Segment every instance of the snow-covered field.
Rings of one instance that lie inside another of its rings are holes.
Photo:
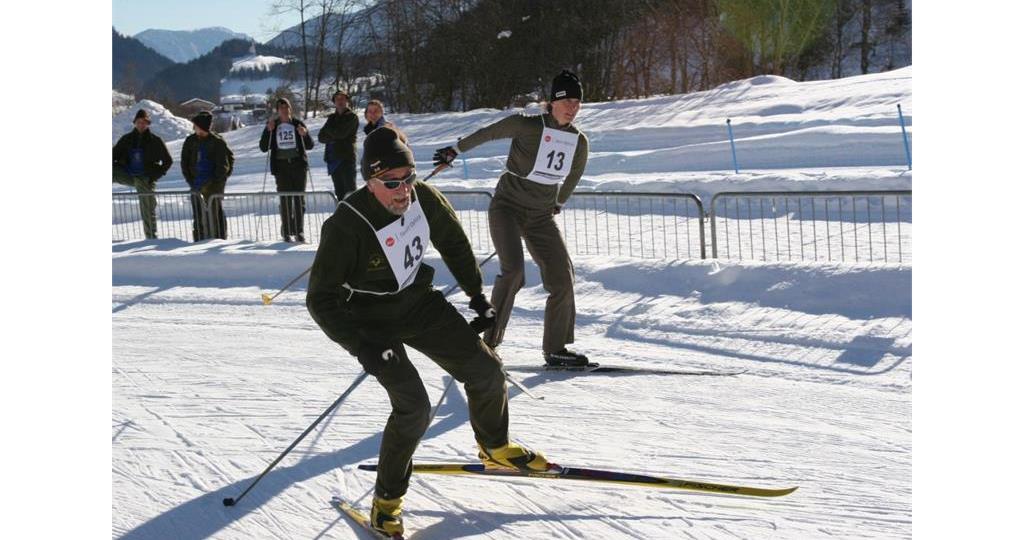
[[[794,494],[770,500],[565,482],[414,476],[406,502],[407,536],[421,540],[457,538],[907,538],[911,533],[912,265],[905,263],[741,262],[651,259],[585,252],[574,256],[577,281],[577,348],[603,363],[708,370],[748,370],[736,377],[522,374],[523,383],[545,400],[538,401],[510,388],[512,435],[564,464],[769,487],[800,486]],[[311,264],[316,246],[233,240],[198,243],[161,240],[112,243],[112,437],[112,536],[128,538],[368,538],[327,504],[334,493],[368,506],[374,477],[354,466],[374,460],[389,408],[385,393],[371,378],[234,508],[224,508],[221,499],[239,494],[360,372],[359,364],[319,331],[304,308],[304,280],[266,307],[259,293],[275,291]],[[593,152],[582,189],[712,193],[756,189],[910,189],[894,105],[900,102],[910,122],[912,73],[909,68],[877,75],[802,84],[764,76],[699,94],[584,106],[580,124],[591,136]],[[538,365],[545,296],[536,266],[528,258],[526,279],[500,353],[508,366]],[[415,456],[421,462],[474,460],[475,451],[463,393],[450,392]],[[508,111],[392,116],[411,136],[421,168],[428,171],[431,152]],[[437,178],[445,189],[493,187],[508,142],[488,144],[467,155],[467,181],[459,168]],[[255,148],[260,126],[226,134],[238,158],[229,191],[260,190],[265,159]],[[412,354],[433,400],[448,380],[429,359]],[[732,173],[724,120],[732,117],[742,174]],[[442,262],[433,254],[439,289],[453,283]],[[184,185],[177,167],[159,188],[180,189]],[[318,152],[313,157],[317,187],[328,185]],[[493,260],[483,266],[486,284],[492,284],[498,267]],[[452,301],[468,314],[465,296],[456,291]]]

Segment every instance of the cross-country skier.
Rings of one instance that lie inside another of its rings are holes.
[[[587,356],[566,349],[566,345],[574,341],[575,309],[573,285],[574,273],[571,259],[554,218],[570,197],[585,169],[589,151],[588,138],[572,123],[579,111],[582,98],[582,85],[577,76],[567,70],[553,78],[547,113],[539,115],[516,114],[485,127],[460,140],[456,145],[438,149],[434,156],[435,164],[451,164],[458,154],[490,141],[508,138],[512,139],[504,173],[499,180],[489,208],[490,233],[501,265],[491,296],[497,311],[496,323],[485,336],[485,341],[494,348],[500,344],[511,314],[516,294],[524,284],[524,260],[521,241],[525,240],[526,246],[539,268],[544,289],[549,293],[545,311],[543,350],[545,363],[555,366],[579,366],[588,364]]]
[[[314,143],[304,123],[292,115],[291,103],[285,98],[279,98],[276,102],[277,115],[269,119],[260,139],[259,147],[262,152],[270,152],[270,169],[275,178],[277,192],[302,192],[306,189],[308,166],[307,151],[314,147]],[[306,201],[304,196],[280,196],[281,234],[285,242],[295,241],[304,244],[304,218]]]
[[[402,534],[401,501],[408,488],[414,450],[428,427],[431,405],[419,374],[406,353],[406,345],[423,353],[464,385],[469,408],[469,415],[481,459],[487,467],[547,470],[545,456],[508,440],[508,394],[500,360],[477,334],[493,322],[494,310],[482,292],[482,275],[467,238],[449,202],[434,187],[416,181],[413,154],[392,128],[381,127],[366,136],[360,170],[367,185],[346,198],[323,226],[321,240],[311,271],[307,299],[308,311],[326,335],[356,357],[366,372],[374,376],[387,392],[392,410],[383,433],[371,518],[374,527],[389,535]],[[434,269],[422,261],[430,241],[470,300],[469,305],[478,315],[471,326],[432,284]]]

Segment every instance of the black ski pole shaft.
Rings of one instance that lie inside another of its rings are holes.
[[[239,501],[269,472],[296,446],[333,410],[350,394],[351,394],[368,375],[365,371],[358,376],[348,388],[279,456],[238,496],[234,498],[228,497],[222,501],[225,506],[234,506]]]
[[[293,279],[281,289],[276,293],[272,296],[268,295],[267,293],[263,293],[262,296],[263,304],[268,305],[278,296],[284,292],[300,279],[311,271],[312,266],[304,271]]]

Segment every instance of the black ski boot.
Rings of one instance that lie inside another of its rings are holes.
[[[543,354],[547,366],[558,367],[584,367],[589,365],[589,360],[585,355],[570,351],[564,347],[561,351]]]

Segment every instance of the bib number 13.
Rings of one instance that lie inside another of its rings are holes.
[[[424,249],[420,237],[416,236],[405,248],[404,263],[404,268],[408,269],[413,267],[417,261],[419,261],[422,257]],[[415,255],[412,253],[415,249]]]
[[[564,165],[565,152],[560,152],[552,151],[547,155],[548,161],[547,168],[556,170],[561,171]],[[557,157],[557,164],[554,163]]]

